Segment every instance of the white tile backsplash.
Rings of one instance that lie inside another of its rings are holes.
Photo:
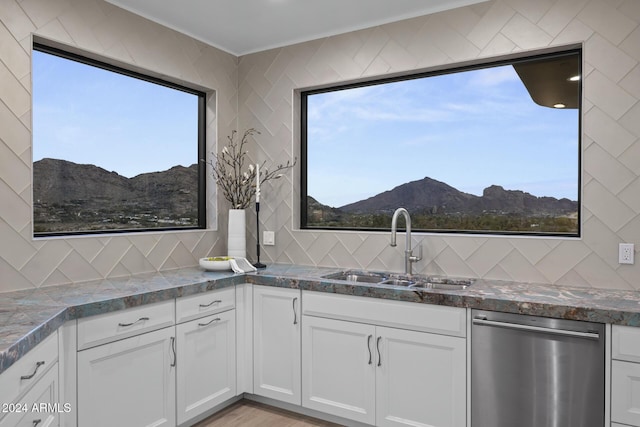
[[[263,133],[250,150],[251,160],[278,163],[299,154],[294,89],[426,68],[564,44],[583,43],[585,63],[583,118],[583,239],[533,238],[414,234],[414,243],[423,245],[424,259],[415,265],[416,271],[425,273],[639,290],[640,265],[621,266],[615,261],[617,241],[640,242],[640,89],[640,2],[633,0],[608,1],[604,0],[499,0],[245,56],[238,58],[98,0],[2,0],[0,10],[0,261],[1,291],[196,265],[198,257],[225,253],[226,201],[218,200],[210,181],[208,188],[209,230],[33,240],[31,233],[30,37],[31,33],[217,91],[208,101],[208,151],[214,150],[218,136],[224,139],[232,129],[256,127]],[[297,230],[299,168],[269,189],[261,206],[261,228],[276,231],[276,246],[262,247],[261,261],[403,271],[402,249],[388,247],[389,234]],[[248,213],[249,257],[255,254],[255,213]]]

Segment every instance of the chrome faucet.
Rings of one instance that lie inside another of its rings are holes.
[[[397,220],[399,215],[401,214],[405,217],[406,231],[405,260],[405,274],[412,275],[412,263],[422,259],[422,247],[418,245],[419,252],[419,256],[413,256],[413,252],[411,238],[411,220],[408,211],[404,208],[397,208],[392,216],[391,233],[391,239],[390,246],[394,247],[397,246],[396,241]]]

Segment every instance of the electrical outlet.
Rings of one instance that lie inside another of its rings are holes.
[[[271,246],[275,245],[275,233],[272,231],[263,231],[263,245],[267,246]]]
[[[634,244],[630,243],[619,243],[619,264],[634,264]]]

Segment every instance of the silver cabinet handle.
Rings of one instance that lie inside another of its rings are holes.
[[[171,348],[173,355],[173,361],[170,365],[171,367],[175,367],[177,362],[176,348],[175,345],[175,337],[171,337]]]
[[[199,307],[202,308],[206,308],[212,306],[214,304],[223,302],[220,300],[215,300],[207,304],[199,304]]]
[[[34,419],[32,423],[33,427],[35,427],[43,421],[40,419],[36,419],[35,421]]]
[[[45,362],[43,361],[38,361],[36,364],[36,365],[35,369],[33,373],[29,375],[25,375],[20,377],[21,380],[28,380],[33,378],[36,374],[38,370],[41,366],[45,364]]]
[[[118,326],[123,327],[128,327],[133,325],[137,323],[143,321],[147,321],[151,319],[148,317],[142,317],[140,318],[134,322],[130,323],[118,323]]]
[[[381,366],[381,359],[380,346],[380,342],[382,338],[380,335],[377,339],[376,343],[376,347],[378,355],[378,362],[377,367]]]
[[[212,318],[209,322],[203,323],[198,323],[198,326],[207,326],[214,322],[222,320],[218,317],[213,319]]]
[[[292,302],[293,308],[294,319],[293,323],[295,326],[298,322],[297,321],[296,302],[298,299],[299,298],[295,297]]]
[[[374,335],[368,335],[367,342],[367,346],[369,353],[369,357],[368,364],[371,365],[372,363],[372,357],[371,344],[371,340],[373,336]]]

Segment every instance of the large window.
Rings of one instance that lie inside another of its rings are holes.
[[[32,57],[33,71],[33,200],[34,232],[36,236],[109,232],[201,228],[205,227],[204,179],[205,173],[203,161],[205,146],[205,93],[39,44],[35,44]]]
[[[301,228],[389,230],[392,212],[399,207],[406,207],[411,214],[413,228],[424,231],[579,236],[581,50],[572,50],[402,77],[306,91],[301,94],[302,124],[302,191]]]

